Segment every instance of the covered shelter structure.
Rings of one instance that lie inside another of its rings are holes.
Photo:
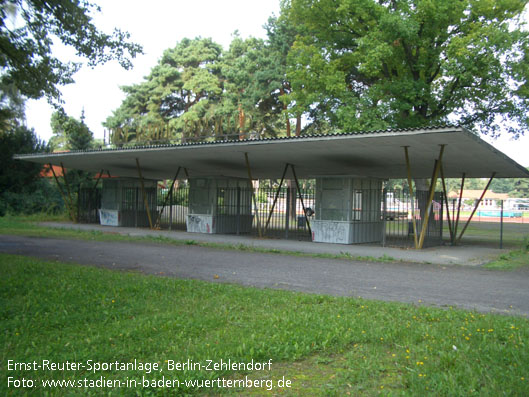
[[[342,243],[375,242],[383,241],[386,200],[382,198],[382,180],[408,178],[409,186],[413,186],[412,180],[430,180],[423,204],[412,205],[410,218],[416,247],[421,248],[435,203],[435,190],[438,180],[449,178],[464,178],[528,178],[529,174],[527,170],[470,131],[458,126],[441,126],[415,129],[374,131],[326,135],[311,135],[288,138],[253,139],[237,141],[212,141],[192,143],[129,147],[73,152],[25,154],[15,156],[20,160],[96,172],[104,171],[114,176],[152,180],[177,180],[184,173],[187,180],[197,179],[191,183],[190,199],[205,200],[196,188],[214,195],[208,186],[226,181],[226,185],[239,189],[246,187],[254,180],[281,178],[280,188],[289,168],[298,187],[298,192],[306,215],[298,179],[316,179],[315,213],[311,231],[313,240]],[[266,217],[259,219],[258,199],[252,192],[252,198],[243,195],[231,200],[237,204],[233,214],[251,218],[250,205],[254,210],[260,232],[267,227]],[[457,233],[457,221],[448,219],[451,235]],[[220,197],[210,197],[208,202],[214,206],[218,205]],[[207,214],[190,213],[194,220],[196,232],[197,215]],[[194,202],[188,207],[199,208],[204,206]],[[154,228],[156,221],[152,218],[149,225]],[[419,193],[409,190],[412,197]],[[249,181],[243,187],[242,179]]]

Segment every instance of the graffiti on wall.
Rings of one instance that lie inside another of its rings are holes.
[[[119,211],[115,210],[108,210],[100,209],[99,211],[100,219],[100,223],[101,225],[110,226],[119,226]]]

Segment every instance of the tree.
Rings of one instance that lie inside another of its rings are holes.
[[[497,179],[493,179],[490,186],[490,190],[496,193],[509,193],[514,190],[516,181],[516,179],[499,178]]]
[[[135,135],[133,139],[140,141],[146,139],[139,134],[148,129],[162,125],[169,124],[173,132],[173,137],[183,133],[197,137],[208,134],[211,130],[211,124],[207,119],[209,105],[218,100],[222,90],[219,61],[222,55],[222,47],[210,39],[197,38],[193,40],[185,38],[173,48],[166,50],[158,64],[154,67],[143,82],[131,86],[121,87],[127,96],[123,103],[105,122],[105,126],[114,130],[123,129],[132,130]]]
[[[1,0],[0,5],[0,87],[3,97],[11,93],[22,98],[38,99],[46,96],[51,102],[60,100],[59,86],[73,82],[73,74],[80,68],[81,64],[61,61],[52,54],[53,41],[57,40],[75,49],[79,57],[87,60],[88,66],[94,66],[115,59],[126,69],[132,67],[131,59],[143,50],[140,46],[129,41],[129,33],[116,30],[110,35],[99,31],[92,22],[91,14],[100,11],[99,7],[86,0]],[[0,114],[8,108],[2,97]]]
[[[266,44],[264,40],[254,38],[242,39],[236,34],[223,58],[222,65],[222,74],[224,81],[223,103],[225,109],[231,109],[231,115],[225,114],[229,118],[235,117],[237,124],[237,129],[241,137],[247,137],[248,132],[255,132],[262,136],[276,136],[284,132],[285,126],[283,112],[283,105],[279,98],[283,75],[278,67],[276,54],[270,46]]]
[[[57,204],[49,204],[54,191],[47,182],[37,179],[41,170],[40,166],[12,160],[12,154],[48,150],[48,146],[36,138],[34,132],[23,127],[25,99],[46,97],[58,107],[60,100],[59,86],[73,82],[73,74],[81,67],[81,63],[64,62],[55,57],[52,52],[53,43],[59,42],[75,49],[80,60],[84,59],[90,67],[115,59],[126,69],[132,66],[131,59],[141,52],[141,47],[128,41],[129,34],[116,29],[111,35],[99,31],[92,22],[91,13],[100,11],[98,7],[85,0],[0,0],[0,149],[2,164],[0,175],[0,207],[23,212],[47,209],[51,206],[57,208]],[[67,120],[66,116],[56,115],[57,126],[64,121],[69,125],[70,135],[55,139],[58,145],[75,150],[88,148],[93,138],[83,121]]]
[[[60,110],[52,113],[51,124],[52,131],[54,135],[50,140],[50,145],[53,150],[86,150],[92,148],[93,140],[93,135],[86,124],[84,122],[84,116],[79,120],[66,115],[63,110]]]
[[[294,135],[300,136],[302,128],[302,112],[299,106],[296,108],[296,101],[290,101],[286,98],[292,91],[292,85],[287,75],[288,61],[288,55],[295,41],[298,31],[296,25],[288,23],[285,18],[278,18],[271,16],[265,26],[268,38],[267,43],[267,55],[268,63],[267,74],[270,86],[276,90],[272,94],[278,96],[284,115],[286,123],[286,134],[289,138],[292,134],[292,124],[290,118],[292,116],[296,119],[294,130]],[[317,124],[316,118],[311,117],[313,124]]]
[[[338,130],[418,127],[453,122],[483,133],[497,134],[504,129],[517,136],[529,125],[529,33],[522,30],[519,18],[528,0],[499,0],[495,1],[459,0],[290,0],[283,3],[282,16],[287,22],[298,26],[299,34],[289,54],[289,77],[294,91],[286,97],[301,112],[321,107],[322,116]]]
[[[526,177],[525,179],[519,179],[515,180],[514,187],[513,191],[510,192],[510,196],[513,197],[525,198],[529,198],[529,181]],[[527,169],[529,170],[529,166]]]
[[[50,140],[50,146],[55,150],[87,150],[93,148],[94,142],[92,133],[84,122],[84,109],[80,121],[65,114],[63,109],[52,113],[51,124],[52,131],[54,135]],[[68,193],[65,204],[69,210],[70,217],[72,221],[77,221],[77,217],[79,204],[79,192],[82,187],[93,186],[93,173],[73,169],[65,170],[65,175],[63,175],[63,181],[67,188],[65,189]]]
[[[38,212],[59,206],[52,188],[46,183],[39,180],[42,165],[14,160],[13,155],[17,153],[21,154],[48,151],[48,145],[37,138],[34,131],[18,125],[8,132],[0,130],[0,162],[2,166],[0,170],[0,216],[5,215],[6,211],[21,212]],[[39,194],[45,191],[47,194]]]

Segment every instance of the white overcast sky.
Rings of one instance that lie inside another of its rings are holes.
[[[74,76],[76,82],[61,89],[65,103],[64,107],[68,115],[79,118],[84,107],[87,124],[97,139],[103,139],[104,129],[102,123],[121,103],[124,98],[120,86],[139,83],[156,64],[165,49],[173,48],[182,38],[209,37],[227,49],[232,39],[232,34],[237,30],[244,39],[250,36],[265,38],[266,34],[262,27],[272,14],[279,15],[279,0],[105,0],[94,0],[101,8],[101,13],[94,15],[95,24],[102,30],[109,33],[116,27],[129,32],[133,41],[143,46],[144,54],[133,60],[134,68],[129,71],[124,70],[115,61],[95,68],[85,67]],[[27,125],[33,127],[39,136],[46,141],[51,137],[50,119],[52,110],[45,100],[29,101],[26,108]],[[507,137],[493,141],[485,139],[525,167],[529,167],[529,131],[516,142]],[[59,49],[62,60],[68,59],[71,52]]]

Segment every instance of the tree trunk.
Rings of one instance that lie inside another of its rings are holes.
[[[291,125],[288,113],[287,112],[287,106],[283,101],[283,110],[285,113],[286,125],[286,129],[287,137],[291,137]],[[285,95],[285,91],[283,87],[281,87],[280,90],[280,94],[281,96]]]
[[[300,136],[301,132],[301,114],[298,114],[296,118],[296,136]]]
[[[245,118],[245,114],[241,104],[239,103],[238,107],[239,117],[239,140],[243,140],[244,138],[244,130]]]

